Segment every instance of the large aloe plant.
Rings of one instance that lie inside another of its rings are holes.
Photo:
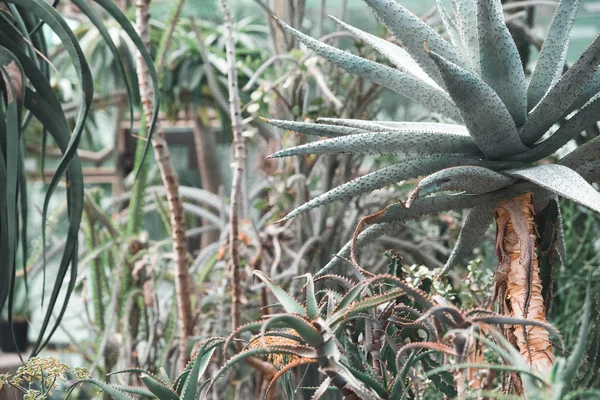
[[[78,233],[84,205],[83,178],[81,164],[77,156],[77,149],[92,102],[93,94],[93,78],[84,54],[73,32],[59,11],[54,8],[58,2],[52,5],[43,0],[7,0],[0,3],[0,68],[2,80],[2,106],[0,110],[0,131],[2,135],[0,157],[0,251],[3,256],[0,265],[0,310],[7,306],[10,320],[13,305],[14,285],[17,268],[18,248],[22,247],[23,273],[26,277],[27,243],[27,199],[24,163],[26,146],[24,133],[33,117],[41,123],[44,131],[44,149],[46,131],[62,151],[62,158],[48,186],[43,204],[41,234],[45,246],[46,223],[50,201],[62,179],[66,177],[66,196],[68,204],[68,229],[64,247],[49,299],[44,305],[45,314],[39,335],[33,347],[33,355],[37,354],[57,328],[64,313],[77,276]],[[77,79],[82,99],[73,130],[69,125],[60,103],[50,84],[51,70],[49,66],[45,30],[55,34],[70,57]],[[127,18],[111,0],[71,0],[97,28],[99,33],[117,60],[121,57],[98,15],[98,8],[103,10],[121,26],[141,53],[144,61],[149,65],[154,86],[157,81],[150,56]],[[129,98],[133,98],[133,84],[127,77],[125,66],[119,63]],[[153,116],[148,131],[152,134],[159,103],[155,98]],[[52,315],[56,316],[55,324],[49,325]]]
[[[343,69],[411,98],[438,115],[437,122],[389,122],[323,118],[317,123],[269,121],[282,128],[329,138],[278,152],[274,156],[345,153],[376,153],[398,155],[400,161],[342,185],[304,204],[284,217],[289,219],[313,208],[381,188],[394,183],[425,176],[406,202],[392,205],[362,221],[373,224],[356,238],[354,244],[378,237],[398,223],[427,214],[454,209],[469,209],[457,243],[446,265],[446,271],[469,255],[491,223],[496,218],[499,267],[496,277],[496,296],[501,311],[511,316],[545,322],[546,313],[537,258],[536,226],[532,216],[549,205],[555,207],[556,196],[563,196],[600,213],[600,195],[588,182],[600,179],[599,160],[600,138],[596,138],[576,149],[555,163],[553,154],[587,128],[596,123],[600,114],[600,73],[596,72],[600,59],[600,37],[596,38],[571,67],[563,74],[569,35],[580,0],[564,0],[559,3],[531,78],[527,81],[517,48],[505,21],[500,0],[457,0],[452,2],[452,13],[438,0],[438,7],[449,41],[394,0],[364,0],[401,44],[402,48],[337,20],[341,25],[386,56],[394,67],[379,64],[317,41],[279,21],[283,28],[316,53]],[[527,329],[511,328],[507,333],[530,365],[546,372],[555,360],[546,330],[533,326]],[[547,233],[552,246],[564,261],[560,215],[555,214],[558,228]],[[325,273],[340,264],[338,256],[318,273]],[[347,255],[352,247],[349,243],[339,255]]]

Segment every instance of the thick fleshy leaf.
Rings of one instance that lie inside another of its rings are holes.
[[[361,129],[372,132],[383,132],[392,130],[396,131],[411,132],[421,132],[438,131],[442,133],[465,135],[469,134],[467,129],[464,125],[430,122],[415,122],[393,121],[371,121],[356,119],[330,118],[319,118],[316,122],[349,127]]]
[[[517,126],[523,126],[527,118],[527,104],[525,76],[518,50],[512,37],[504,21],[504,16],[501,2],[497,0],[477,0],[478,23],[481,75],[484,81],[494,90],[505,105]]]
[[[451,41],[456,49],[458,49],[465,60],[468,60],[468,54],[463,47],[463,43],[461,38],[460,33],[454,21],[447,10],[442,0],[436,0],[438,11],[445,29]],[[471,65],[469,62],[469,68]]]
[[[214,339],[216,340],[211,340],[204,344],[191,361],[192,365],[190,372],[185,381],[185,383],[181,391],[181,400],[195,400],[198,387],[198,381],[200,377],[206,369],[217,346],[222,343],[222,339]]]
[[[580,0],[561,0],[555,13],[538,58],[527,89],[527,101],[529,111],[536,106],[547,92],[558,80],[562,74],[567,53],[570,34],[580,2]]]
[[[332,16],[330,17],[347,30],[351,32],[356,36],[367,43],[384,56],[398,68],[405,72],[413,75],[426,83],[439,89],[439,85],[428,75],[410,55],[405,49],[388,41],[361,30],[343,22]]]
[[[314,280],[311,274],[304,274],[307,280],[306,287],[307,311],[308,317],[312,320],[316,319],[319,315],[319,309],[317,300],[315,295],[315,291]]]
[[[452,191],[463,192],[467,194],[482,194],[498,190],[514,183],[516,179],[484,167],[470,165],[447,168],[439,171],[422,179],[413,193],[424,196],[441,191]]]
[[[427,42],[429,46],[436,49],[445,58],[465,68],[469,68],[469,66],[452,45],[442,37],[431,27],[399,3],[399,2],[387,0],[365,0],[369,6],[383,23],[394,35],[401,43],[408,52],[419,64],[427,74],[439,84],[443,85],[442,81],[435,66],[423,50],[423,43]]]
[[[456,3],[457,27],[460,33],[463,45],[469,57],[469,60],[473,70],[480,75],[480,55],[477,22],[477,0],[461,0]]]
[[[452,252],[440,274],[446,273],[459,263],[471,256],[473,250],[480,242],[483,236],[490,226],[493,221],[493,214],[495,207],[494,203],[477,205],[468,211],[464,223]]]
[[[600,115],[600,93],[591,100],[580,110],[574,115],[561,125],[559,129],[548,138],[531,149],[526,152],[507,158],[511,160],[530,162],[540,160],[552,154],[561,148],[583,131],[596,123]]]
[[[93,378],[83,379],[79,380],[72,385],[69,389],[69,394],[73,390],[75,385],[86,383],[90,383],[96,386],[103,391],[112,398],[116,400],[134,400],[134,397],[132,397],[120,390],[104,382],[97,380]]]
[[[600,35],[598,35],[581,56],[573,65],[546,94],[530,113],[527,122],[522,128],[520,132],[523,142],[527,145],[531,145],[541,138],[556,121],[557,117],[563,115],[581,94],[583,90],[591,79],[600,63]]]
[[[272,157],[282,157],[296,155],[344,153],[363,154],[396,154],[400,155],[421,154],[425,155],[434,154],[468,154],[476,157],[481,154],[470,136],[464,135],[449,134],[437,131],[423,132],[393,132],[384,132],[357,134],[317,141],[291,148],[282,150],[272,155]]]
[[[429,51],[429,55],[438,67],[447,89],[459,109],[465,124],[469,131],[471,136],[481,151],[490,159],[495,159],[519,153],[527,150],[526,146],[522,143],[512,117],[504,104],[492,88],[472,73],[445,59],[433,51]]]
[[[139,377],[144,384],[154,395],[160,399],[169,400],[179,400],[179,396],[170,388],[164,383],[156,381],[149,375],[143,372]]]
[[[275,283],[261,271],[256,270],[252,272],[256,276],[265,283],[265,284],[277,299],[285,310],[289,313],[299,314],[306,317],[307,313],[306,309],[291,296]]]
[[[394,299],[406,293],[403,289],[396,289],[379,295],[375,295],[351,304],[336,312],[328,318],[328,324],[335,329],[337,325],[344,322],[349,318],[359,313],[370,310],[379,305]]]
[[[598,159],[598,154],[600,154],[600,137],[596,137],[575,149],[566,156],[559,161],[560,164],[567,166],[571,168],[576,169],[585,164]]]
[[[527,180],[559,195],[565,197],[585,206],[597,212],[600,212],[600,194],[575,171],[565,166],[557,164],[546,164],[525,169],[506,171],[507,174]]]
[[[359,76],[412,99],[421,104],[432,111],[439,113],[454,120],[460,121],[460,117],[452,101],[445,92],[430,85],[412,75],[363,58],[322,43],[292,28],[278,19],[284,29],[322,57],[348,72]]]
[[[600,93],[600,68],[598,68],[592,78],[585,87],[582,92],[572,105],[569,108],[566,113],[567,114],[579,109],[593,97],[599,93]]]
[[[344,136],[352,134],[363,133],[370,131],[370,129],[355,128],[344,126],[324,124],[319,123],[303,122],[280,120],[268,120],[265,122],[282,129],[313,135],[331,138],[336,137]]]
[[[430,174],[441,169],[462,165],[479,165],[496,170],[511,168],[516,168],[509,163],[481,161],[476,159],[463,157],[447,156],[441,156],[422,157],[404,160],[398,163],[380,169],[341,185],[327,192],[322,194],[290,212],[283,220],[287,220],[314,208],[340,200],[352,198],[361,194],[385,187],[392,184]]]
[[[587,181],[591,183],[600,183],[600,160],[595,160],[586,163],[576,168],[576,171]]]

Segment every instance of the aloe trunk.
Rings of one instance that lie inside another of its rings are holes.
[[[496,250],[499,261],[496,284],[499,289],[500,311],[509,316],[521,319],[528,319],[540,322],[546,323],[546,310],[542,293],[542,286],[538,261],[536,251],[536,230],[533,218],[534,214],[533,196],[530,192],[498,203],[496,210],[497,235]],[[534,326],[514,326],[509,328],[508,337],[513,339],[527,363],[540,372],[548,372],[554,363],[554,356],[548,331],[544,327]]]
[[[180,347],[180,367],[184,368],[187,361],[187,338],[192,332],[192,312],[190,298],[190,281],[187,258],[188,254],[187,245],[185,217],[182,202],[179,193],[179,184],[176,172],[170,163],[170,155],[165,138],[165,134],[157,122],[155,133],[152,138],[152,142],[155,158],[158,164],[163,184],[166,192],[169,209],[175,264],[175,285],[179,322],[181,334]],[[150,83],[148,67],[144,63],[138,56],[137,69],[141,98],[147,124],[150,125],[152,113],[152,101],[154,89]],[[146,47],[150,47],[149,24],[149,5],[151,0],[137,0],[136,5],[136,23],[139,34]]]

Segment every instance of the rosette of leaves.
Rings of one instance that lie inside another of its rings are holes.
[[[49,297],[45,304],[45,316],[31,354],[36,355],[48,342],[50,337],[57,328],[64,313],[77,276],[78,236],[84,201],[82,167],[77,155],[77,150],[92,103],[94,83],[87,60],[75,35],[61,13],[54,8],[58,2],[50,4],[43,0],[7,0],[0,3],[0,67],[2,102],[0,109],[0,131],[2,135],[0,157],[0,252],[4,255],[0,264],[0,310],[6,306],[11,321],[14,298],[18,248],[22,248],[23,273],[26,277],[25,262],[28,258],[27,231],[27,198],[24,159],[27,142],[24,132],[35,117],[43,127],[42,148],[46,149],[46,132],[60,149],[62,157],[47,188],[43,204],[41,233],[45,258],[46,224],[50,201],[62,179],[66,177],[66,198],[68,203],[66,240]],[[74,70],[81,99],[73,129],[69,124],[58,99],[50,84],[51,71],[48,58],[46,31],[56,35],[69,57]],[[116,21],[132,42],[150,67],[154,86],[159,87],[150,56],[127,18],[111,0],[71,0],[97,28],[101,39],[106,42],[115,59],[120,60],[120,56],[98,13],[100,9]],[[132,111],[134,86],[128,78],[125,67],[120,62],[119,69],[125,83]],[[154,116],[147,132],[152,133],[159,103],[156,97],[154,103]],[[54,314],[56,320],[52,326],[49,321]]]
[[[457,243],[446,265],[446,270],[468,257],[495,217],[497,224],[497,252],[499,259],[495,296],[502,311],[508,315],[545,322],[548,298],[544,298],[537,258],[539,241],[534,240],[540,222],[534,222],[534,215],[562,196],[598,212],[600,208],[600,195],[589,183],[600,179],[600,137],[578,147],[556,163],[551,156],[583,131],[596,123],[600,114],[600,36],[596,38],[569,69],[564,73],[569,36],[580,0],[564,0],[559,3],[531,78],[527,80],[514,40],[506,25],[500,0],[453,0],[451,11],[439,0],[438,7],[449,41],[394,0],[364,0],[402,45],[398,46],[337,20],[339,24],[386,56],[393,66],[376,63],[317,41],[279,21],[283,28],[316,53],[339,67],[415,100],[437,115],[440,122],[401,122],[323,119],[316,123],[270,121],[282,128],[329,138],[278,152],[275,157],[316,154],[365,153],[394,154],[400,161],[337,187],[292,211],[283,219],[289,219],[313,208],[414,178],[424,177],[406,203],[394,204],[362,221],[372,225],[358,236],[356,243],[372,240],[397,224],[426,214],[458,209],[469,209]],[[515,328],[512,336],[526,359],[537,369],[549,371],[554,359],[548,334],[533,327],[522,335]],[[565,261],[560,214],[553,212],[554,220],[548,222],[544,248]],[[324,273],[340,263],[336,258],[319,273]],[[527,348],[528,336],[533,339],[531,352]],[[347,245],[340,255],[347,255],[351,246]]]

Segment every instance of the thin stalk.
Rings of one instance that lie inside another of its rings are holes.
[[[187,257],[188,253],[184,210],[179,193],[179,184],[177,175],[170,162],[170,155],[165,138],[164,130],[157,124],[152,140],[155,158],[158,164],[162,180],[166,193],[169,207],[175,265],[175,285],[179,322],[181,334],[179,368],[183,369],[187,363],[187,339],[193,332],[190,281]],[[150,85],[149,70],[138,53],[137,66],[137,72],[140,89],[141,99],[147,124],[149,124],[152,113],[152,101],[154,88]],[[136,25],[140,36],[146,46],[150,48],[149,21],[149,10],[150,0],[136,0]]]

